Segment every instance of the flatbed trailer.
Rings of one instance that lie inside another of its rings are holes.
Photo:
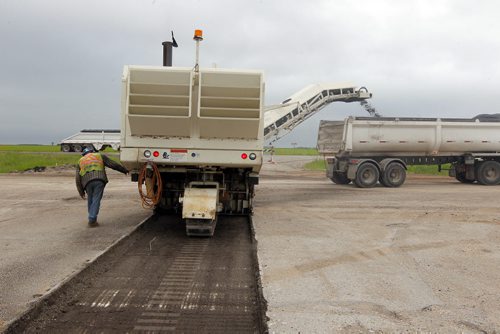
[[[387,187],[399,187],[405,182],[407,165],[435,165],[452,164],[448,174],[464,184],[476,182],[483,185],[500,185],[500,124],[499,119],[483,117],[487,122],[479,119],[449,118],[393,118],[349,117],[342,121],[321,121],[319,127],[317,147],[320,154],[324,155],[327,165],[327,177],[337,184],[346,184],[353,182],[357,187],[367,188],[375,186],[378,182]]]

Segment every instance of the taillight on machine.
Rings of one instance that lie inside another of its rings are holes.
[[[245,160],[245,159],[249,158],[251,160],[255,160],[257,156],[256,155],[255,153],[249,153],[251,154],[243,153],[241,154],[241,158]]]

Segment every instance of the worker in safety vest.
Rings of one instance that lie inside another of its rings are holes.
[[[105,186],[108,181],[105,170],[105,166],[126,174],[128,174],[128,170],[119,163],[112,160],[105,155],[96,152],[91,148],[86,147],[82,153],[82,157],[77,165],[76,178],[76,186],[81,197],[85,200],[85,193],[87,194],[88,208],[88,223],[90,227],[94,227],[98,226],[97,220],[97,216],[99,212],[100,204]]]

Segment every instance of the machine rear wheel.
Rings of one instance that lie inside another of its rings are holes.
[[[355,185],[361,188],[369,188],[375,186],[379,179],[379,171],[376,165],[370,162],[366,162],[361,165],[356,172],[356,176],[354,180]]]
[[[345,185],[350,183],[351,181],[351,180],[347,178],[346,173],[339,172],[335,172],[335,170],[332,174],[331,181],[335,183],[336,184]]]
[[[381,182],[384,186],[389,187],[398,187],[402,185],[405,181],[406,177],[406,171],[404,167],[399,163],[393,162],[388,165],[385,169],[381,177]]]
[[[73,148],[75,152],[82,152],[83,149],[81,145],[80,144],[77,144],[73,145]]]
[[[483,161],[478,164],[476,171],[476,177],[479,183],[485,185],[498,185],[500,182],[500,163],[496,161]]]

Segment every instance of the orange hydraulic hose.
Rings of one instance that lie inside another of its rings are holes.
[[[162,188],[162,180],[161,175],[155,163],[149,162],[144,164],[139,173],[138,180],[138,188],[142,203],[143,208],[147,208],[151,209],[155,207],[161,200]],[[143,189],[143,185],[145,183],[146,193],[144,193]]]

